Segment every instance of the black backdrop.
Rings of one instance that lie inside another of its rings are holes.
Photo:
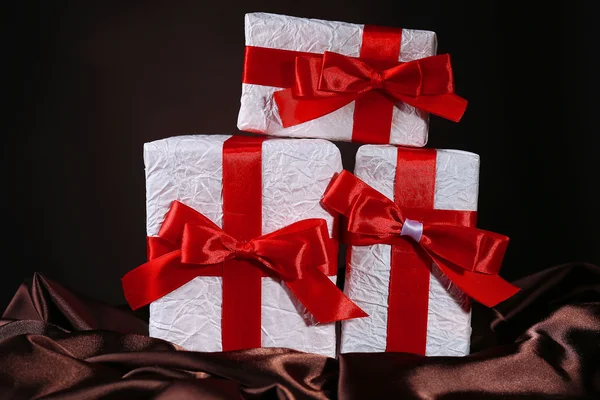
[[[247,12],[262,11],[316,18],[432,30],[438,32],[439,52],[452,54],[458,93],[471,102],[460,125],[432,117],[429,147],[470,150],[482,155],[478,226],[509,235],[511,240],[502,275],[510,280],[566,261],[589,261],[600,265],[600,215],[597,198],[599,133],[596,127],[598,72],[596,21],[593,2],[557,2],[550,8],[531,8],[527,2],[457,1],[281,1],[212,2],[202,1],[58,1],[15,2],[1,14],[8,20],[2,64],[15,67],[4,75],[5,120],[2,138],[2,265],[0,273],[0,309],[4,307],[21,281],[37,270],[86,294],[114,303],[124,303],[119,280],[123,274],[145,260],[145,198],[142,143],[183,133],[236,133],[244,43],[243,15]],[[341,144],[346,168],[352,169],[356,144]]]

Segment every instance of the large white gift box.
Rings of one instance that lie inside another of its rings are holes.
[[[147,236],[156,236],[172,202],[176,200],[197,210],[221,228],[223,219],[222,172],[222,155],[223,145],[230,135],[189,135],[169,138],[148,143],[144,147],[144,159],[146,168],[147,208]],[[262,142],[262,234],[269,233],[304,219],[319,218],[326,220],[329,234],[333,236],[334,218],[320,206],[320,200],[333,175],[342,170],[340,153],[336,146],[324,140],[304,139],[273,139]],[[222,278],[218,276],[200,276],[150,304],[150,336],[167,340],[194,351],[222,351],[221,315],[222,311]],[[335,323],[315,324],[307,316],[304,308],[282,282],[272,277],[262,277],[261,340],[263,347],[284,347],[334,357],[336,350]],[[329,276],[335,282],[336,276]]]
[[[277,49],[286,51],[319,54],[326,52],[333,52],[352,57],[360,57],[366,25],[349,23],[300,18],[266,13],[249,13],[245,18],[246,55],[244,81],[242,86],[241,103],[237,126],[241,130],[283,137],[297,137],[320,138],[341,141],[353,141],[353,136],[355,109],[355,101],[319,118],[284,128],[277,105],[273,97],[274,92],[282,90],[282,82],[288,78],[280,78],[281,72],[265,72],[277,67],[276,62],[258,60],[254,54],[269,49]],[[356,140],[366,143],[386,143],[416,147],[421,147],[426,144],[428,133],[428,113],[402,102],[396,102],[391,117],[391,127],[386,141]],[[434,32],[420,30],[402,29],[396,61],[407,62],[435,55],[437,48],[436,36]],[[294,69],[293,62],[287,61],[287,69]],[[251,62],[261,63],[259,66],[249,66]]]

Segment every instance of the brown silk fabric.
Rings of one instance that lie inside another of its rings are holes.
[[[567,398],[600,399],[600,267],[583,264],[567,264],[533,275],[514,283],[524,289],[513,298],[490,310],[475,306],[474,311],[473,355],[465,357],[425,357],[401,353],[343,354],[338,360],[284,349],[258,349],[219,353],[186,352],[174,344],[147,337],[147,325],[132,313],[79,295],[40,275],[35,275],[31,282],[20,287],[0,321],[0,399],[66,399],[125,398],[180,399],[192,398],[213,399],[395,399],[546,399]]]

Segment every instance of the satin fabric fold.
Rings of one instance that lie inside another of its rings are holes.
[[[466,357],[424,357],[404,353],[344,354],[338,360],[284,349],[267,348],[217,353],[189,352],[163,340],[147,337],[147,324],[127,310],[111,306],[69,290],[56,282],[38,274],[18,289],[0,321],[0,397],[14,399],[97,399],[104,398],[173,399],[190,398],[227,399],[337,399],[391,398],[414,399],[450,398],[471,399],[503,398],[554,399],[561,398],[594,399],[600,397],[598,381],[600,349],[600,266],[571,263],[546,270],[514,282],[523,289],[517,295],[493,309],[474,306],[474,346],[478,352]]]
[[[428,221],[440,216],[456,213],[455,219],[466,219],[471,218],[461,212],[450,211],[446,212],[422,210],[420,216],[423,223],[423,235],[418,245],[458,287],[471,297],[485,305],[491,307],[515,294],[519,289],[497,276],[508,242],[508,237],[499,234],[474,228],[448,224],[444,221],[432,223]],[[327,190],[321,203],[330,210],[345,217],[348,221],[345,239],[349,245],[396,244],[405,243],[408,239],[399,235],[405,218],[402,210],[386,197],[347,171],[342,171],[333,181]],[[419,219],[412,215],[410,219]]]

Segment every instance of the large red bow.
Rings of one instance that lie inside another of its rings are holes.
[[[233,258],[251,260],[269,276],[275,276],[285,281],[288,287],[318,322],[322,323],[367,316],[364,312],[344,295],[320,268],[328,263],[327,246],[329,238],[326,222],[321,219],[310,219],[299,221],[279,230],[245,242],[238,241],[201,214],[178,201],[174,201],[157,237],[148,238],[150,261],[131,271],[123,277],[122,282],[126,299],[133,309],[149,304],[185,284],[197,276],[221,276],[222,263]]]
[[[278,107],[283,126],[287,127],[299,124],[328,114],[350,103],[370,91],[377,90],[386,93],[390,102],[401,101],[420,109],[453,121],[458,122],[466,109],[467,101],[455,94],[450,58],[448,54],[428,57],[404,63],[350,57],[331,52],[325,52],[323,57],[305,56],[296,56],[295,67],[295,81],[293,87],[273,93]]]
[[[417,243],[448,277],[469,296],[490,308],[515,294],[519,289],[504,280],[498,275],[509,238],[496,233],[474,228],[449,224],[428,223],[426,217],[416,235]],[[322,200],[323,205],[332,211],[341,214],[347,218],[347,231],[346,240],[350,245],[398,244],[407,240],[405,236],[401,235],[406,220],[401,210],[395,203],[347,171],[343,171],[332,182]],[[443,213],[449,211],[443,210],[432,210],[433,213]]]

